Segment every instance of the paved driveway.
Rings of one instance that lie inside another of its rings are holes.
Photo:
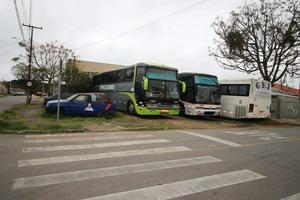
[[[26,96],[6,96],[4,97],[0,97],[0,113],[1,113],[5,110],[6,110],[10,109],[16,105],[25,104],[26,102]]]

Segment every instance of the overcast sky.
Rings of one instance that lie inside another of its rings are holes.
[[[32,24],[36,26],[42,26],[44,30],[35,30],[34,35],[34,42],[43,43],[57,40],[68,48],[73,49],[80,59],[98,62],[104,62],[116,64],[128,65],[140,62],[151,62],[164,64],[178,68],[180,72],[197,72],[215,74],[221,79],[232,79],[251,78],[252,76],[242,73],[225,70],[219,67],[213,58],[209,56],[208,47],[213,45],[214,34],[211,25],[217,16],[228,18],[230,12],[243,4],[243,0],[125,0],[32,0]],[[13,64],[10,59],[22,52],[16,44],[17,40],[11,37],[22,38],[18,25],[13,0],[0,0],[0,22],[1,26],[0,39],[0,80],[7,80],[12,79],[11,68]],[[22,22],[28,23],[29,0],[16,0],[17,2]],[[25,36],[28,40],[28,30],[24,27]],[[21,8],[24,1],[25,9]]]

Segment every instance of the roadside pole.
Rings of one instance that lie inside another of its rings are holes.
[[[59,70],[58,83],[58,97],[57,112],[57,121],[59,121],[60,115],[60,104],[61,88],[61,79],[62,67],[63,63],[61,58],[60,61],[60,66]]]
[[[33,42],[33,33],[34,29],[42,29],[42,27],[38,27],[30,25],[31,24],[27,25],[24,24],[22,25],[30,28],[30,46],[29,53],[28,57],[29,56],[28,72],[27,85],[26,83],[27,87],[27,94],[26,103],[29,104],[31,103],[31,94],[32,96],[31,91],[32,93],[31,88],[32,84],[31,79],[31,72],[32,58]]]

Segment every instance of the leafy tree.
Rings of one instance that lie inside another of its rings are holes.
[[[80,71],[76,65],[76,59],[74,58],[75,59],[70,59],[66,64],[65,72],[64,75],[65,87],[68,91],[73,93],[82,92],[87,92],[91,91],[92,85],[92,79],[91,75],[88,74]]]
[[[215,44],[214,48],[210,48],[210,55],[214,56],[219,65],[225,69],[241,71],[250,74],[260,74],[264,80],[270,81],[273,83],[279,80],[286,75],[293,77],[300,77],[300,1],[292,0],[272,0],[260,0],[260,3],[250,2],[230,13],[230,18],[226,21],[218,17],[213,24],[213,28],[218,38],[214,40]]]

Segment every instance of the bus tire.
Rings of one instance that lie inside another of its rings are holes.
[[[186,115],[185,114],[185,109],[183,104],[181,102],[180,104],[179,111],[179,115],[182,116]]]
[[[131,114],[136,114],[135,108],[133,102],[131,101],[129,101],[127,105],[127,112]]]

